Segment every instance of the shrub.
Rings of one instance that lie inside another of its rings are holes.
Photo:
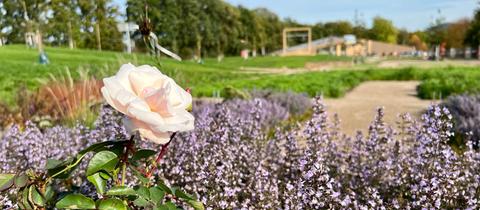
[[[251,209],[321,209],[325,208],[342,209],[373,209],[464,208],[478,208],[479,187],[478,162],[479,153],[470,148],[464,154],[457,154],[446,144],[452,134],[449,111],[436,106],[431,107],[418,123],[406,115],[402,116],[402,122],[397,132],[383,122],[383,110],[379,111],[366,136],[359,132],[354,138],[346,137],[338,132],[338,123],[330,123],[323,105],[317,102],[314,108],[314,115],[304,126],[290,131],[278,129],[273,138],[269,139],[258,128],[259,119],[254,118],[244,121],[232,117],[227,107],[220,106],[215,112],[203,111],[199,119],[211,119],[206,122],[202,120],[197,120],[197,130],[182,137],[182,141],[175,145],[161,168],[168,180],[198,195],[207,206],[216,209],[246,208]],[[262,111],[263,107],[252,107],[251,116]]]
[[[50,80],[43,82],[43,86],[39,88],[38,94],[41,99],[42,97],[41,112],[42,114],[51,116],[54,119],[72,125],[79,121],[88,125],[92,124],[95,119],[96,113],[95,106],[100,104],[102,100],[100,89],[103,85],[102,82],[88,75],[88,71],[79,71],[80,75],[80,79],[74,81],[68,69],[65,75],[60,77],[51,76]]]
[[[339,121],[330,122],[324,105],[318,100],[314,103],[312,118],[297,127],[286,129],[277,127],[273,137],[265,132],[275,126],[276,120],[271,120],[272,110],[267,100],[257,100],[251,101],[236,100],[218,104],[195,105],[196,124],[193,132],[178,134],[160,167],[159,174],[172,184],[183,188],[195,195],[210,209],[403,209],[453,209],[475,209],[479,207],[480,185],[480,154],[469,145],[463,153],[455,153],[447,143],[452,136],[451,115],[447,109],[436,106],[430,107],[419,122],[407,115],[402,115],[398,128],[394,129],[383,121],[383,112],[380,108],[367,133],[348,137],[339,132]],[[74,143],[61,143],[86,135],[93,139],[106,138],[121,134],[122,127],[117,113],[105,110],[99,122],[107,125],[78,132],[64,133],[73,137],[55,138],[58,144],[36,143],[29,147],[49,147],[61,149]],[[32,164],[41,164],[42,157],[31,157],[27,147],[29,141],[16,143],[19,147],[12,147],[12,139],[36,139],[41,142],[52,135],[37,132],[32,128],[21,132],[15,132],[4,137],[1,142],[3,150],[23,151],[18,155],[34,159]],[[2,155],[0,161],[14,166],[21,157]]]
[[[455,133],[459,134],[459,138],[455,139],[461,142],[455,142],[459,146],[463,146],[466,144],[465,139],[470,139],[474,141],[472,143],[477,149],[479,145],[480,133],[480,95],[458,95],[449,97],[443,104],[446,107],[451,111],[454,121],[454,125]]]
[[[278,92],[267,90],[253,90],[251,93],[254,98],[262,98],[271,102],[278,104],[287,109],[290,114],[297,115],[304,114],[307,110],[311,108],[312,104],[312,100],[309,96],[305,94],[297,93],[291,91],[283,92]]]

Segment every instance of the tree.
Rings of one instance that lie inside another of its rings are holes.
[[[407,45],[409,42],[410,37],[411,37],[409,32],[405,29],[400,29],[399,31],[398,29],[397,40],[397,44],[403,45]]]
[[[414,48],[417,50],[424,51],[428,50],[428,48],[426,44],[418,35],[414,33],[414,34],[411,35],[408,42],[410,46],[411,45],[416,47]]]
[[[274,13],[265,8],[259,8],[254,10],[255,15],[258,17],[261,26],[261,30],[259,31],[260,43],[262,48],[262,52],[271,51],[281,48],[282,37],[283,25],[278,16]]]
[[[255,15],[255,13],[244,7],[240,6],[239,5],[240,15],[240,21],[242,24],[242,29],[240,34],[240,38],[245,41],[247,47],[251,48],[255,51],[259,46],[262,41],[263,43],[264,36],[264,32],[262,27],[261,26],[259,18]]]
[[[2,1],[2,10],[3,15],[2,20],[2,24],[3,30],[6,30],[6,37],[9,43],[20,43],[25,42],[25,33],[30,32],[34,33],[37,29],[41,29],[44,23],[46,22],[44,18],[47,12],[47,0],[11,0],[7,1]]]
[[[79,0],[77,9],[80,21],[80,38],[78,46],[82,48],[90,48],[112,50],[120,50],[123,48],[122,39],[122,35],[118,30],[116,26],[118,16],[119,16],[118,8],[112,4],[112,0]]]
[[[445,22],[445,17],[441,14],[441,10],[438,10],[438,15],[431,24],[431,25],[425,32],[427,36],[427,38],[426,42],[430,44],[431,45],[439,45],[446,41],[448,24],[446,23]]]
[[[76,44],[80,39],[80,17],[77,12],[78,4],[77,0],[51,0],[50,5],[50,10],[53,16],[49,19],[48,32],[48,36],[52,41],[51,43],[55,45],[67,45],[71,48],[75,48]]]
[[[462,19],[452,23],[448,26],[447,31],[448,36],[446,36],[446,39],[447,47],[452,48],[462,48],[464,47],[464,43],[467,32],[470,26],[470,20],[466,19]]]
[[[398,31],[390,20],[378,16],[376,17],[375,17],[373,21],[373,25],[370,31],[371,37],[376,40],[382,41],[390,43],[396,43],[397,41],[397,37]]]
[[[220,18],[220,24],[214,24],[220,28],[220,32],[217,37],[218,37],[217,55],[232,54],[237,54],[241,49],[241,44],[239,38],[240,32],[241,30],[240,13],[238,9],[226,3],[223,2],[221,11],[219,16]]]
[[[348,34],[353,34],[353,27],[351,23],[347,21],[339,21],[335,22],[329,22],[324,25],[325,34],[326,36],[330,36],[334,35],[337,36],[342,36]]]
[[[3,39],[5,38],[6,34],[4,33],[7,29],[8,26],[6,22],[6,12],[4,7],[5,7],[3,2],[0,2],[0,45],[4,44],[3,43]]]
[[[358,38],[369,38],[369,32],[367,28],[363,25],[357,25],[355,26],[354,26],[353,30],[353,34]]]
[[[479,46],[480,44],[480,9],[476,9],[474,17],[471,23],[469,28],[466,33],[465,42],[466,43],[472,46]]]

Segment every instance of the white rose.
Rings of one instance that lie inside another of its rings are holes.
[[[192,102],[192,96],[186,91],[176,84],[174,80],[163,74],[155,67],[144,65],[137,67],[129,63],[122,65],[120,69],[115,76],[102,79],[105,86],[101,88],[101,92],[108,103],[114,108],[127,116],[124,122],[126,127],[129,132],[138,131],[145,138],[159,144],[164,144],[168,142],[172,133],[175,132],[192,130],[194,127],[194,116],[187,111]]]

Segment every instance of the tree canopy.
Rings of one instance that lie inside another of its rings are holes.
[[[392,43],[405,44],[415,46],[419,49],[427,50],[429,46],[437,45],[445,42],[448,47],[463,48],[466,44],[477,47],[480,43],[480,11],[476,11],[473,21],[465,19],[452,23],[445,23],[445,18],[437,18],[428,29],[422,31],[410,32],[404,29],[397,29],[392,21],[379,16],[375,17],[371,28],[367,28],[363,22],[356,20],[352,22],[343,20],[327,22],[319,22],[315,24],[302,24],[291,18],[282,19],[275,13],[265,8],[250,9],[242,6],[234,6],[222,0],[126,0],[126,21],[139,23],[147,14],[153,25],[153,31],[158,37],[161,45],[187,58],[226,55],[238,55],[242,49],[248,49],[263,53],[272,52],[282,48],[282,30],[286,27],[312,27],[312,38],[317,39],[329,36],[342,36],[348,34],[352,34],[359,38],[370,39]],[[10,0],[0,2],[0,37],[8,43],[25,43],[25,32],[41,32],[44,42],[49,45],[112,50],[122,50],[122,35],[116,27],[117,22],[121,21],[121,15],[116,4],[113,0]],[[307,41],[304,36],[294,36],[289,39],[290,44],[297,44]],[[136,49],[142,51],[143,41],[137,40],[138,44]]]
[[[6,39],[8,43],[20,43],[24,42],[24,36],[25,32],[36,32],[37,30],[41,33],[43,38],[48,44],[55,45],[73,45],[73,47],[88,48],[98,48],[98,43],[95,30],[99,29],[100,38],[103,49],[112,50],[122,50],[121,33],[117,31],[116,23],[119,16],[118,8],[113,4],[112,0],[10,0],[0,2],[0,31]],[[99,26],[95,27],[96,23]]]
[[[376,40],[382,41],[390,43],[396,43],[397,41],[397,37],[398,31],[390,20],[378,16],[376,17],[375,17],[373,21],[373,25],[370,33],[372,38]]]

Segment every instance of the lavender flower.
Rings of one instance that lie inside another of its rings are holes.
[[[159,173],[171,184],[176,185],[195,195],[210,209],[423,209],[480,209],[480,152],[475,150],[472,142],[468,143],[464,151],[454,151],[448,143],[455,133],[449,111],[439,106],[431,106],[418,122],[407,115],[401,115],[396,128],[383,122],[383,109],[378,109],[367,134],[359,133],[352,137],[342,134],[339,129],[341,125],[337,118],[330,122],[327,111],[320,98],[315,99],[311,119],[288,127],[282,124],[290,115],[286,108],[273,101],[260,98],[252,100],[232,100],[221,103],[195,103],[193,112],[195,116],[195,130],[177,135],[159,169]],[[0,164],[2,172],[13,172],[27,168],[41,170],[47,158],[63,158],[94,142],[125,138],[126,134],[121,123],[122,116],[105,106],[94,128],[90,129],[79,125],[73,128],[57,127],[41,130],[31,123],[23,130],[15,127],[8,131],[0,143]],[[156,149],[155,145],[140,140],[142,147]],[[1,199],[5,206],[10,201]],[[87,191],[90,186],[83,186]]]

